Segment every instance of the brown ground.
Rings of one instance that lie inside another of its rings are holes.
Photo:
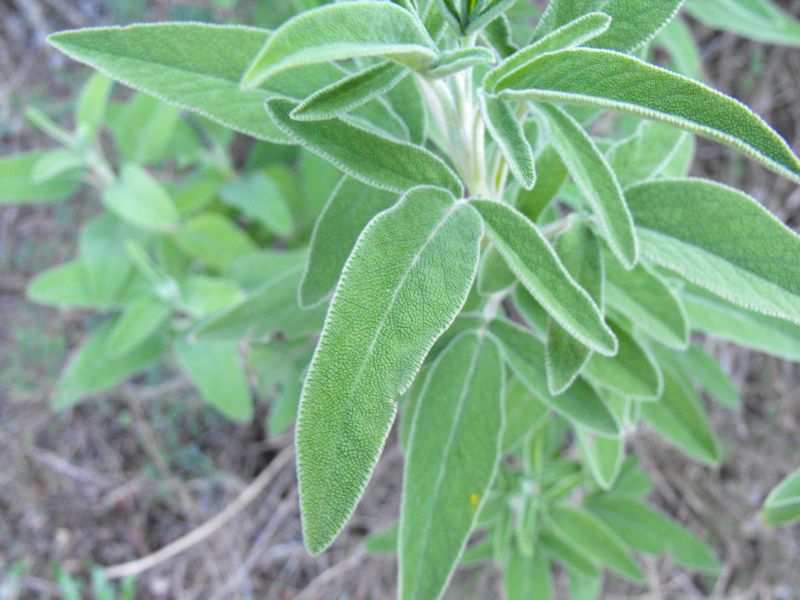
[[[61,262],[73,253],[77,224],[97,209],[91,199],[80,198],[55,208],[0,208],[0,465],[0,597],[4,573],[20,559],[29,563],[21,583],[23,598],[59,598],[53,567],[84,574],[94,565],[112,565],[149,554],[221,512],[279,453],[291,446],[289,437],[265,440],[260,426],[235,427],[205,412],[181,381],[159,371],[78,409],[55,414],[47,406],[48,391],[69,349],[77,343],[90,316],[39,308],[24,301],[24,283],[41,268]],[[800,598],[800,527],[768,530],[755,515],[768,490],[800,462],[800,367],[712,341],[712,347],[743,388],[744,404],[738,412],[711,406],[712,423],[726,444],[727,458],[719,470],[696,466],[646,431],[632,441],[656,483],[655,501],[711,540],[727,567],[718,582],[708,581],[675,569],[663,558],[647,561],[648,586],[634,588],[613,579],[607,584],[605,598]],[[393,591],[394,560],[361,556],[358,543],[365,533],[391,522],[398,506],[401,458],[391,442],[350,527],[331,550],[315,560],[308,557],[301,546],[293,464],[279,469],[257,501],[205,542],[139,576],[137,590],[141,598],[390,598]],[[42,43],[45,33],[61,28],[135,19],[138,4],[154,19],[164,19],[175,2],[123,0],[0,0],[0,155],[47,143],[25,127],[21,114],[28,103],[65,115],[78,71]],[[699,28],[709,78],[717,88],[739,97],[768,119],[797,149],[800,138],[800,51],[766,47]],[[795,229],[800,228],[800,189],[713,143],[700,143],[697,173],[735,184],[765,203]],[[449,598],[500,598],[498,574],[486,570],[460,573]],[[800,0],[781,2],[800,15]]]

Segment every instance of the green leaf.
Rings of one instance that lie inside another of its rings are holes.
[[[708,27],[732,32],[750,39],[756,40],[764,43],[800,47],[800,21],[770,0],[718,0],[712,3],[701,0],[692,0],[686,4],[688,13]]]
[[[336,119],[312,122],[294,121],[289,115],[295,107],[294,102],[283,99],[272,99],[267,104],[267,111],[279,127],[296,141],[327,160],[352,177],[377,188],[400,193],[418,185],[436,185],[449,190],[457,196],[462,195],[462,185],[451,169],[439,158],[424,148],[388,138],[364,129],[344,120]]]
[[[170,231],[176,227],[179,216],[176,206],[167,192],[156,179],[141,167],[130,162],[122,168],[120,179],[114,184],[103,191],[103,202],[107,209],[129,223],[146,230],[160,232]]]
[[[510,449],[523,440],[529,433],[538,429],[549,416],[549,408],[534,396],[520,379],[514,377],[507,383],[505,398],[505,409],[506,421],[503,438],[503,450]]]
[[[771,491],[764,503],[761,514],[763,519],[771,526],[786,524],[800,520],[800,469],[787,476],[778,486]]]
[[[599,307],[604,306],[604,269],[600,245],[589,227],[582,221],[573,221],[567,230],[555,239],[555,249],[564,266],[577,283],[585,290]],[[558,395],[570,386],[586,365],[592,353],[590,349],[571,335],[553,319],[549,319],[546,332],[546,363],[548,387],[551,394]]]
[[[482,256],[477,281],[477,287],[480,294],[489,295],[500,292],[507,289],[516,282],[516,278],[514,274],[507,265],[504,258],[494,246],[490,245],[485,250]]]
[[[479,31],[500,16],[514,4],[517,0],[487,0],[478,5],[471,0],[471,8],[464,31],[465,35],[473,34]]]
[[[200,323],[194,333],[195,337],[201,341],[240,341],[244,339],[259,339],[279,331],[286,337],[294,338],[320,330],[325,311],[325,306],[319,306],[311,310],[302,310],[298,304],[297,293],[302,271],[298,265],[270,279],[247,295],[241,302],[217,314],[211,316]]]
[[[497,320],[490,324],[490,332],[497,337],[504,351],[504,357],[514,373],[537,399],[568,419],[606,436],[619,436],[619,424],[595,391],[584,381],[578,380],[568,389],[557,397],[549,394],[544,363],[544,345],[532,334],[507,321]]]
[[[298,473],[304,535],[308,550],[316,555],[327,547],[346,523],[366,485],[397,411],[394,399],[408,387],[437,337],[449,326],[465,302],[476,273],[482,228],[479,217],[469,205],[456,201],[446,191],[430,187],[420,187],[409,191],[397,205],[375,217],[361,234],[347,262],[333,298],[303,390],[297,427]]]
[[[531,556],[526,556],[517,549],[511,549],[505,569],[504,585],[506,594],[506,600],[550,600],[552,597],[550,579],[550,566],[547,560],[538,553]]]
[[[574,20],[566,23],[537,41],[516,52],[487,73],[481,85],[488,91],[494,91],[498,82],[507,75],[528,64],[542,54],[567,48],[579,46],[606,31],[611,23],[610,17],[604,13],[595,12],[581,15]]]
[[[85,168],[86,164],[86,160],[83,153],[74,149],[59,148],[43,153],[33,166],[32,170],[29,174],[33,184],[39,184],[57,177],[65,177],[69,175],[76,180],[80,177],[81,173],[77,173]]]
[[[737,387],[716,359],[710,355],[702,346],[692,345],[685,352],[676,354],[676,358],[683,369],[694,381],[702,386],[707,393],[728,407],[735,408],[741,404],[741,399]]]
[[[630,271],[626,270],[615,260],[606,253],[605,257],[606,281],[606,294],[608,304],[634,323],[644,333],[663,344],[679,350],[685,349],[689,342],[689,327],[686,311],[680,298],[659,276],[642,262]]]
[[[764,314],[800,323],[800,259],[800,238],[753,199],[741,192],[714,182],[695,179],[683,179],[643,183],[629,188],[626,193],[642,242],[643,255],[658,264],[677,272],[690,281],[735,304]]]
[[[29,300],[41,304],[63,308],[103,308],[102,304],[94,298],[90,292],[89,284],[84,264],[78,259],[52,267],[41,272],[29,282],[27,289],[27,296]]]
[[[613,486],[619,474],[625,455],[624,440],[620,438],[610,438],[597,435],[579,426],[576,430],[578,445],[585,462],[588,466],[591,473],[597,483],[602,489],[607,490]]]
[[[339,116],[365,104],[377,96],[382,96],[396,85],[409,74],[406,69],[390,61],[386,61],[373,65],[346,77],[314,93],[300,103],[290,114],[292,119],[310,121],[327,119]]]
[[[500,459],[504,418],[501,399],[504,394],[504,370],[499,349],[493,340],[484,333],[471,332],[461,335],[438,357],[429,374],[415,415],[405,467],[403,495],[400,518],[398,596],[402,600],[440,598],[460,559],[492,482]]]
[[[536,180],[536,174],[533,151],[526,137],[519,119],[510,105],[499,97],[480,93],[481,110],[487,129],[502,153],[510,170],[514,177],[523,189],[529,190],[534,187]]]
[[[558,154],[550,144],[537,155],[535,161],[537,172],[537,178],[533,190],[520,189],[515,202],[517,208],[532,221],[537,222],[551,201],[556,195],[566,180],[568,175],[566,167]]]
[[[113,81],[100,73],[94,73],[86,82],[79,96],[76,111],[76,123],[80,134],[87,138],[93,137],[102,125],[113,85]]]
[[[601,10],[611,18],[611,24],[607,31],[591,41],[591,46],[629,52],[645,44],[674,17],[684,0],[661,0],[643,5],[637,0],[552,0],[536,31],[536,35],[540,36],[575,19],[590,10]]]
[[[239,285],[232,281],[216,277],[210,277],[202,275],[191,275],[180,282],[180,309],[196,317],[200,317],[207,314],[227,308],[241,301],[244,295]]]
[[[592,576],[598,576],[600,573],[596,563],[579,550],[573,543],[565,538],[560,532],[553,530],[545,530],[540,533],[539,538],[539,546],[545,555],[563,563],[570,570],[576,570],[585,575]]]
[[[635,581],[643,582],[645,577],[639,566],[630,556],[624,541],[599,519],[584,509],[576,507],[559,506],[549,512],[549,523],[584,552],[613,571]]]
[[[283,386],[281,390],[272,401],[269,416],[267,422],[267,432],[269,436],[276,436],[281,434],[288,430],[295,421],[302,387],[302,379],[298,376],[290,378]]]
[[[720,463],[720,448],[711,428],[701,400],[694,391],[690,384],[665,367],[664,372],[664,389],[660,402],[650,402],[642,404],[642,415],[653,428],[688,455],[705,464],[716,465]]]
[[[107,351],[113,356],[123,355],[131,351],[160,329],[171,315],[172,307],[159,298],[151,296],[141,296],[125,306],[123,311],[109,335]]]
[[[46,150],[0,157],[0,205],[22,203],[41,203],[59,201],[72,195],[78,187],[79,181],[72,172],[62,172],[57,177],[49,178],[37,182],[33,180],[33,168],[48,154]]]
[[[287,202],[277,184],[263,173],[259,172],[228,183],[220,189],[220,196],[225,203],[236,208],[249,217],[254,219],[275,235],[288,238],[292,233],[294,228],[293,217]]]
[[[737,344],[789,360],[800,361],[800,326],[777,318],[767,316],[741,308],[714,296],[695,286],[687,286],[682,295],[691,327]]]
[[[603,354],[612,355],[616,352],[616,341],[613,334],[604,322],[599,309],[588,293],[577,284],[561,263],[555,252],[536,227],[521,214],[508,205],[486,200],[471,200],[472,204],[482,216],[491,238],[511,269],[526,288],[564,329],[587,346]]]
[[[202,213],[182,225],[174,234],[174,241],[187,254],[203,261],[213,267],[221,269],[226,267],[234,261],[255,251],[256,247],[244,231],[235,225],[232,221],[220,214],[210,213]]]
[[[655,39],[655,43],[664,47],[670,56],[675,70],[686,76],[699,81],[703,80],[702,61],[699,48],[692,31],[686,21],[680,18],[674,18],[658,35]]]
[[[308,257],[300,288],[300,302],[303,307],[316,306],[332,293],[340,276],[343,267],[355,244],[360,233],[373,217],[396,202],[397,198],[395,194],[368,186],[355,179],[344,176],[336,187],[318,218],[312,235]]]
[[[299,100],[341,77],[342,70],[326,65],[317,65],[299,70],[288,77],[277,76],[270,84],[270,89],[241,90],[239,84],[242,74],[270,35],[270,31],[240,26],[224,26],[195,23],[160,23],[135,25],[124,27],[105,27],[62,32],[51,35],[48,41],[65,54],[129,86],[187,110],[196,112],[222,125],[251,136],[278,143],[289,143],[289,139],[264,116],[263,105],[276,91]]]
[[[221,273],[226,277],[235,281],[245,288],[252,289],[257,287],[270,279],[274,278],[295,267],[301,267],[305,264],[307,257],[307,252],[305,248],[298,249],[283,249],[279,250],[263,249],[253,252],[236,259],[227,265]]]
[[[145,368],[160,358],[164,348],[163,339],[159,336],[151,337],[128,353],[112,356],[108,351],[109,338],[114,328],[114,320],[106,322],[86,339],[81,346],[70,358],[61,374],[51,401],[53,408],[62,409],[71,406],[87,395],[107,390],[113,387],[129,376]]]
[[[431,65],[425,74],[429,78],[434,79],[448,77],[460,71],[470,68],[482,65],[492,64],[495,59],[494,53],[487,48],[479,46],[475,47],[461,48],[443,53],[437,61]]]
[[[546,119],[551,141],[583,196],[599,219],[600,227],[612,250],[623,265],[630,270],[638,260],[638,242],[631,215],[628,209],[619,183],[609,164],[592,139],[574,118],[556,105],[542,104],[539,108]]]
[[[386,2],[359,1],[321,7],[298,15],[285,23],[270,36],[243,76],[242,83],[247,88],[257,87],[280,72],[299,66],[360,57],[378,56],[389,58],[412,69],[423,70],[433,62],[437,55],[436,46],[418,19],[406,10]]]
[[[681,167],[676,174],[669,172],[680,159],[684,160],[689,151],[693,151],[692,136],[688,133],[662,123],[650,121],[642,121],[633,134],[621,140],[610,148],[607,153],[608,161],[616,174],[621,185],[625,187],[640,181],[656,179],[663,176],[682,176],[686,173]]]
[[[396,114],[400,116],[409,131],[409,138],[412,143],[419,145],[423,143],[426,137],[427,119],[426,108],[420,92],[412,77],[407,77],[402,80],[386,94],[386,99]]]
[[[167,158],[171,150],[170,146],[180,129],[180,111],[178,107],[164,102],[159,98],[141,94],[135,94],[120,110],[109,115],[109,126],[123,161],[140,164],[163,161]]]
[[[648,64],[633,57],[610,51],[589,49],[570,49],[543,55],[528,65],[503,78],[497,87],[507,99],[533,100],[598,107],[629,112],[639,116],[668,123],[731,146],[754,160],[792,180],[800,182],[800,161],[781,137],[748,108],[736,100],[699,83],[665,69]]]
[[[239,354],[238,343],[198,343],[182,337],[175,342],[176,357],[181,367],[198,389],[204,401],[218,410],[227,417],[244,423],[252,418],[253,407],[249,386],[242,359]]]
[[[396,522],[389,528],[371,534],[364,542],[364,548],[367,553],[377,555],[394,555],[397,551],[399,531],[399,523]]]
[[[80,253],[85,272],[87,288],[93,300],[102,306],[110,306],[118,302],[133,271],[133,266],[124,249],[126,240],[136,238],[131,227],[110,215],[105,215],[88,221],[81,230],[79,242]]]
[[[657,400],[663,390],[663,380],[660,368],[648,350],[639,343],[636,339],[617,324],[611,321],[609,323],[619,343],[618,353],[613,357],[598,355],[591,356],[584,373],[586,377],[608,390],[618,393],[625,397],[640,400]]]

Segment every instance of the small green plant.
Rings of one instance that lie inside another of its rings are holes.
[[[574,597],[597,597],[604,568],[637,582],[645,577],[632,552],[667,554],[686,567],[714,575],[721,566],[707,545],[644,501],[651,483],[626,451],[625,438],[643,422],[700,463],[717,466],[724,458],[698,392],[702,388],[725,405],[736,406],[739,394],[720,367],[690,337],[701,331],[791,360],[800,360],[800,238],[751,198],[719,183],[688,177],[696,134],[721,142],[792,181],[800,181],[800,161],[781,137],[747,107],[701,83],[695,49],[677,17],[682,0],[553,1],[541,16],[531,3],[508,0],[355,1],[312,7],[272,30],[178,22],[70,31],[49,38],[62,52],[143,93],[106,112],[111,80],[96,75],[82,94],[73,134],[34,113],[34,121],[65,145],[60,150],[17,157],[0,164],[4,201],[53,200],[69,195],[79,174],[96,188],[108,213],[84,227],[78,259],[39,276],[28,291],[40,303],[101,309],[111,315],[68,363],[55,398],[60,407],[115,384],[163,357],[167,348],[208,402],[230,417],[247,421],[253,414],[246,365],[258,375],[258,391],[272,401],[270,431],[282,431],[297,417],[296,440],[300,501],[306,547],[312,555],[324,551],[344,528],[365,488],[399,410],[399,439],[406,457],[399,523],[365,542],[369,551],[398,553],[400,599],[440,598],[457,566],[494,559],[504,570],[508,598],[549,598],[552,565],[566,569]],[[718,26],[736,27],[724,10],[756,10],[772,42],[797,43],[796,23],[768,3],[731,0],[717,13],[702,1],[689,3],[689,13]],[[797,516],[797,476],[774,491],[764,511],[774,524]],[[218,124],[260,140],[240,175],[226,157],[230,141]],[[682,74],[647,62],[653,39],[666,46]],[[114,138],[118,156],[109,161],[96,139],[103,122]],[[184,123],[174,105],[206,118]],[[763,23],[782,23],[780,36]]]

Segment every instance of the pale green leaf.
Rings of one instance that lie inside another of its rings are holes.
[[[37,274],[29,283],[26,292],[29,300],[41,304],[63,308],[104,308],[103,303],[94,298],[91,293],[83,262],[79,259],[52,267]]]
[[[28,174],[31,178],[32,184],[40,184],[57,177],[65,178],[70,177],[76,181],[82,173],[75,173],[84,169],[86,165],[86,161],[83,153],[74,149],[60,148],[44,152],[34,165],[32,171]]]
[[[547,145],[535,158],[537,174],[536,182],[532,190],[520,189],[515,200],[515,206],[532,221],[537,223],[566,180],[568,175],[567,169],[560,157],[551,145]]]
[[[254,219],[275,235],[286,237],[290,236],[294,228],[293,217],[287,201],[276,183],[265,174],[259,172],[231,182],[223,186],[219,192],[222,199],[225,203],[236,208],[249,217]]]
[[[573,221],[567,230],[557,237],[554,244],[556,251],[564,266],[577,283],[585,290],[599,307],[604,307],[604,269],[600,244],[586,223],[582,221]],[[548,387],[551,394],[556,395],[567,389],[584,368],[592,353],[590,349],[571,335],[553,319],[549,319],[546,332],[546,363]]]
[[[590,46],[630,52],[645,44],[674,17],[684,0],[660,0],[643,4],[638,0],[551,0],[547,10],[543,15],[535,35],[540,36],[573,20],[591,10],[601,10],[611,18],[611,24],[607,31],[591,41]]]
[[[533,188],[536,181],[536,174],[533,151],[522,128],[521,119],[517,117],[512,106],[499,97],[480,93],[481,110],[487,129],[502,153],[510,170],[514,177],[523,189],[529,190]]]
[[[392,108],[405,124],[410,134],[409,138],[411,142],[418,145],[423,143],[426,136],[427,120],[426,109],[420,92],[412,77],[407,77],[402,80],[386,94],[386,99]]]
[[[482,65],[492,64],[495,59],[493,52],[489,49],[478,46],[458,49],[443,53],[428,69],[425,75],[430,78],[434,79],[448,77],[460,71]]]
[[[311,307],[323,301],[333,291],[340,276],[343,267],[360,233],[375,215],[391,206],[398,199],[395,194],[368,186],[355,179],[344,176],[339,182],[319,216],[312,235],[308,257],[300,288],[300,302],[302,306]]]
[[[552,526],[594,560],[603,564],[615,572],[636,581],[642,582],[646,579],[641,569],[634,559],[629,555],[626,545],[622,539],[618,536],[605,524],[592,514],[584,509],[576,507],[560,506],[549,512],[549,521]]]
[[[279,250],[263,249],[247,254],[236,259],[229,263],[221,273],[226,277],[235,281],[245,288],[252,289],[281,274],[295,267],[301,267],[305,264],[307,257],[307,251],[305,247],[298,249],[283,249]]]
[[[364,489],[391,426],[396,410],[395,399],[409,386],[436,338],[445,331],[463,306],[477,270],[480,239],[483,233],[480,219],[470,205],[456,201],[446,190],[421,186],[408,192],[398,204],[374,218],[359,238],[343,270],[303,389],[297,427],[298,475],[304,534],[307,548],[315,555],[327,547],[346,523]]]
[[[398,84],[402,79],[408,75],[408,71],[400,65],[388,61],[373,65],[343,78],[336,82],[314,93],[300,103],[290,114],[291,118],[297,120],[320,120],[339,116],[365,104],[377,96],[381,96]]]
[[[463,552],[494,477],[500,457],[504,418],[503,412],[504,370],[499,349],[493,339],[482,333],[461,334],[440,356],[429,373],[415,415],[405,467],[399,541],[399,578],[398,597],[402,600],[440,598]]]
[[[390,527],[372,534],[364,540],[363,546],[367,553],[375,555],[394,555],[397,551],[399,531],[399,523],[396,522]]]
[[[613,334],[604,322],[599,309],[588,293],[579,286],[563,266],[552,248],[535,226],[521,214],[508,205],[486,200],[471,200],[472,204],[482,216],[491,238],[511,269],[526,288],[564,329],[587,346],[603,354],[613,355],[616,350],[616,341]]]
[[[295,421],[302,387],[302,379],[298,376],[294,376],[284,383],[281,390],[271,402],[270,412],[267,422],[267,432],[269,436],[276,436],[281,434],[288,430]]]
[[[655,263],[675,271],[690,281],[735,304],[768,315],[800,323],[800,238],[753,199],[741,192],[714,182],[696,179],[680,179],[644,183],[629,188],[626,193],[642,243],[642,254]]]
[[[800,520],[800,470],[790,474],[777,486],[771,491],[764,503],[762,510],[762,518],[771,526],[787,524]]]
[[[510,449],[523,440],[529,433],[538,429],[549,416],[549,410],[547,406],[536,398],[519,378],[513,377],[507,382],[505,398],[505,407],[506,423],[503,438],[503,450]]]
[[[385,137],[364,129],[344,120],[336,119],[312,122],[295,121],[289,116],[296,104],[290,100],[274,99],[267,103],[267,111],[279,127],[296,141],[327,160],[349,175],[369,185],[390,191],[401,193],[417,185],[436,185],[449,190],[459,197],[462,192],[462,186],[458,178],[442,160],[424,148]]]
[[[159,298],[151,296],[141,296],[125,306],[123,311],[109,335],[107,349],[110,354],[116,356],[124,354],[132,350],[161,328],[171,314],[172,308]]]
[[[687,11],[695,18],[709,27],[732,32],[750,39],[756,40],[764,43],[800,47],[800,21],[794,16],[780,8],[776,3],[770,0],[718,0],[711,2],[704,0],[691,0],[687,5]]]
[[[285,23],[270,36],[243,76],[242,83],[248,88],[257,87],[280,72],[299,66],[360,57],[377,56],[389,58],[414,69],[423,70],[435,60],[437,53],[435,44],[423,27],[422,23],[406,10],[386,2],[356,1],[322,7],[300,14]]]
[[[122,168],[120,179],[111,186],[104,189],[102,197],[103,202],[107,209],[129,223],[146,230],[160,232],[165,232],[174,229],[178,222],[178,212],[173,200],[157,180],[141,167],[130,162]]]
[[[631,268],[636,264],[638,257],[638,242],[631,215],[626,205],[622,190],[611,167],[592,139],[574,118],[557,106],[544,104],[539,107],[547,122],[551,140],[575,183],[599,220],[600,227],[613,252],[626,268]]]
[[[237,283],[221,278],[202,275],[191,275],[180,282],[179,288],[180,300],[180,308],[193,316],[198,317],[227,308],[243,300],[244,293]]]
[[[76,123],[80,134],[89,138],[93,137],[102,125],[113,86],[113,81],[100,73],[94,73],[87,81],[80,93],[76,110]]]
[[[691,134],[662,123],[650,121],[642,121],[635,132],[630,136],[621,140],[610,148],[607,153],[608,160],[622,186],[626,187],[637,182],[675,175],[682,176],[684,172],[672,173],[668,172],[682,159],[685,165],[687,151],[692,150]]]
[[[238,343],[198,343],[181,337],[175,343],[176,358],[181,367],[198,389],[204,401],[218,410],[227,417],[240,422],[246,422],[252,418],[253,407],[249,386],[242,359],[239,354]]]
[[[180,111],[177,106],[164,102],[159,98],[143,94],[135,94],[120,110],[109,113],[109,127],[123,160],[133,163],[141,164],[165,160],[170,153],[171,145],[184,124],[180,122]]]
[[[507,289],[516,282],[516,278],[514,274],[507,265],[503,257],[493,244],[485,249],[481,258],[477,281],[477,287],[480,294],[489,295],[500,292]]]
[[[617,436],[619,432],[619,424],[593,388],[579,378],[569,389],[557,396],[549,394],[544,363],[545,348],[542,342],[531,333],[507,321],[497,320],[490,324],[490,332],[497,337],[504,351],[504,357],[514,373],[537,399],[575,423],[607,436]]]
[[[506,594],[506,600],[550,600],[552,596],[550,580],[550,566],[547,560],[537,553],[532,556],[526,556],[517,549],[511,549],[505,569],[504,585]]]
[[[505,97],[598,107],[629,112],[643,117],[668,123],[731,146],[761,164],[795,181],[800,181],[800,161],[781,137],[745,105],[713,89],[668,70],[648,64],[636,58],[607,50],[583,49],[569,49],[544,55],[500,80],[497,87]]]
[[[610,438],[597,435],[581,427],[577,427],[576,434],[578,443],[582,456],[596,482],[602,489],[607,490],[613,486],[619,474],[625,455],[625,441],[621,438]]]
[[[741,404],[741,399],[738,389],[718,361],[713,357],[701,346],[691,345],[686,352],[676,354],[676,358],[687,374],[697,383],[702,386],[709,395],[729,407],[735,408]]]
[[[105,215],[88,221],[80,232],[79,245],[81,258],[84,268],[88,290],[93,300],[103,306],[109,306],[118,302],[133,271],[133,266],[125,251],[125,241],[136,238],[131,227],[110,215]]]
[[[220,214],[212,213],[202,213],[182,225],[174,234],[174,241],[186,254],[201,260],[213,267],[223,269],[234,261],[255,251],[256,246],[243,230],[236,226],[233,221]]]
[[[559,531],[553,530],[544,530],[539,535],[538,546],[546,556],[562,563],[570,570],[575,570],[586,576],[596,577],[600,575],[600,571],[595,561],[582,552],[574,543],[564,537]]]
[[[33,181],[33,168],[48,154],[45,150],[0,157],[0,205],[20,203],[41,203],[58,201],[67,198],[73,194],[78,187],[79,179],[74,176],[74,172],[63,172],[58,176],[37,182]]]
[[[692,31],[686,21],[680,18],[675,18],[655,37],[655,43],[664,47],[669,54],[675,70],[684,75],[693,79],[703,80],[702,61],[699,48]]]

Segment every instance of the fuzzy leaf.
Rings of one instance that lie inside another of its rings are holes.
[[[220,196],[225,203],[236,208],[249,217],[255,220],[277,236],[286,237],[290,236],[294,228],[293,217],[286,199],[276,183],[263,173],[255,173],[224,185],[219,191]]]
[[[656,274],[642,263],[628,272],[612,257],[605,254],[606,292],[608,304],[634,323],[644,333],[663,344],[679,350],[685,349],[689,342],[689,326],[684,306],[679,296]]]
[[[625,443],[623,439],[599,436],[579,426],[576,430],[576,435],[579,447],[584,460],[598,485],[605,490],[611,489],[619,474],[625,454],[624,447]]]
[[[375,97],[385,94],[407,76],[408,72],[405,68],[392,62],[388,61],[373,65],[346,77],[314,93],[300,103],[290,114],[291,118],[297,120],[318,120],[332,118],[348,112],[368,102]]]
[[[559,153],[571,176],[581,191],[583,196],[599,219],[601,228],[613,252],[626,268],[633,268],[638,258],[638,242],[631,215],[626,205],[622,190],[610,166],[589,135],[570,115],[560,108],[552,105],[545,104],[539,107],[546,119],[553,145]]]
[[[495,246],[489,245],[485,250],[482,256],[477,281],[477,287],[480,294],[489,295],[500,292],[509,288],[516,282],[516,278]]]
[[[255,251],[256,246],[243,230],[232,221],[221,214],[205,212],[184,223],[174,235],[174,241],[187,255],[197,258],[216,268],[225,268],[234,261]]]
[[[558,153],[554,149],[552,145],[548,145],[537,155],[535,161],[537,173],[537,178],[533,190],[520,189],[515,202],[517,208],[532,221],[537,222],[567,179],[568,172]]]
[[[781,137],[745,105],[702,84],[665,69],[651,65],[633,57],[610,51],[590,49],[569,49],[544,55],[500,80],[497,87],[504,97],[522,100],[533,100],[590,106],[630,112],[641,117],[665,122],[728,145],[767,167],[795,181],[800,181],[800,161]]]
[[[505,569],[505,584],[506,600],[551,600],[550,566],[547,560],[537,553],[532,556],[526,556],[516,548],[512,548]]]
[[[245,423],[252,418],[253,406],[248,382],[237,343],[195,343],[184,338],[176,341],[175,346],[176,356],[181,367],[197,387],[204,401],[217,409],[228,418]]]
[[[504,369],[499,349],[491,337],[472,332],[461,335],[438,357],[427,378],[414,419],[405,469],[399,540],[399,580],[398,597],[402,600],[439,598],[443,592],[462,554],[495,475],[500,457],[503,426]]]
[[[800,323],[800,237],[779,221],[753,199],[741,192],[710,181],[695,179],[684,179],[644,183],[629,188],[626,193],[642,242],[643,255],[654,262],[677,272],[690,281],[735,304],[768,315]]]
[[[573,422],[584,426],[602,435],[615,436],[619,435],[619,424],[592,387],[582,380],[576,380],[572,387],[555,397],[549,394],[544,363],[544,345],[536,336],[507,321],[497,320],[491,323],[490,330],[499,340],[504,351],[504,357],[515,374],[538,400]]]
[[[762,511],[762,517],[769,525],[773,526],[791,523],[800,520],[800,469],[787,476],[778,486],[771,491],[764,503]]]
[[[670,173],[669,169],[682,157],[684,164],[691,161],[693,151],[692,136],[688,133],[662,123],[650,121],[642,121],[634,133],[611,147],[607,153],[607,157],[621,185],[625,187],[640,181],[655,179],[664,176],[684,176],[685,172]],[[684,158],[688,154],[689,161]]]
[[[604,269],[600,245],[589,227],[582,221],[574,221],[568,229],[555,239],[555,249],[564,266],[577,283],[585,290],[599,307],[604,306]],[[571,335],[553,319],[549,319],[546,334],[546,363],[548,387],[551,394],[556,395],[568,388],[585,366],[592,353],[590,349]]]
[[[711,28],[732,32],[742,36],[768,44],[775,44],[793,47],[800,47],[800,21],[770,0],[719,0],[712,2],[701,0],[690,0],[687,4],[687,12],[702,23]]]
[[[505,409],[506,423],[503,438],[503,450],[512,448],[523,440],[528,434],[544,424],[549,417],[549,410],[547,406],[536,398],[519,378],[514,377],[507,383],[505,398]]]
[[[332,293],[340,276],[343,267],[360,233],[373,217],[396,202],[397,196],[393,193],[370,187],[354,179],[344,176],[337,186],[319,216],[312,235],[308,258],[300,289],[300,301],[302,306],[311,307],[321,302]]]
[[[397,397],[409,386],[436,338],[445,331],[463,306],[476,273],[482,228],[479,217],[468,204],[458,203],[445,190],[421,186],[408,192],[397,205],[375,217],[361,234],[339,280],[303,390],[297,427],[298,475],[305,543],[310,552],[317,555],[333,541],[348,519],[364,489],[394,419]]]
[[[417,185],[436,185],[449,190],[459,197],[462,192],[462,185],[451,169],[439,158],[424,148],[384,137],[340,119],[312,122],[293,121],[289,115],[296,105],[290,100],[274,99],[267,103],[267,111],[278,126],[299,143],[332,163],[347,174],[369,185],[390,191],[401,193]]]
[[[491,50],[481,47],[473,47],[459,49],[443,53],[439,59],[427,70],[426,76],[433,79],[448,77],[460,71],[480,65],[492,64],[494,61],[494,55]]]
[[[480,98],[482,114],[487,128],[506,161],[510,170],[514,177],[523,189],[529,190],[533,188],[536,181],[536,174],[533,151],[525,135],[520,120],[516,115],[513,108],[504,100],[498,97],[481,93]]]
[[[709,354],[702,346],[692,345],[685,352],[677,354],[676,358],[684,370],[694,381],[702,386],[708,394],[728,407],[735,408],[741,404],[740,394],[735,384],[716,359]]]
[[[702,81],[703,77],[702,68],[702,60],[698,44],[695,40],[693,32],[684,19],[674,18],[658,35],[655,39],[655,44],[659,45],[666,49],[671,58],[674,69],[680,73],[690,78]]]
[[[471,200],[472,204],[482,216],[494,243],[520,281],[562,327],[590,348],[604,354],[613,355],[616,350],[616,341],[613,334],[604,322],[598,307],[586,291],[577,284],[561,263],[555,252],[536,227],[521,214],[508,205],[486,200]]]
[[[169,231],[177,225],[179,216],[177,209],[172,199],[164,188],[147,171],[135,164],[129,164],[123,167],[120,180],[103,191],[103,204],[112,212],[124,220],[143,229],[160,232]]]
[[[386,94],[385,98],[391,107],[404,123],[409,131],[409,138],[412,143],[419,145],[423,143],[426,136],[427,118],[426,109],[421,94],[412,77],[407,77],[402,80]]]
[[[437,55],[435,44],[419,21],[406,10],[386,2],[357,1],[320,7],[300,14],[286,22],[270,36],[243,76],[242,83],[247,88],[256,88],[282,71],[299,66],[360,57],[379,56],[389,58],[414,69],[423,70],[433,62]]]
[[[575,19],[590,10],[601,10],[612,18],[611,25],[605,33],[591,41],[591,46],[629,52],[643,45],[658,33],[677,12],[684,0],[661,0],[644,4],[637,0],[551,0],[546,12],[542,17],[535,35],[540,36]]]

